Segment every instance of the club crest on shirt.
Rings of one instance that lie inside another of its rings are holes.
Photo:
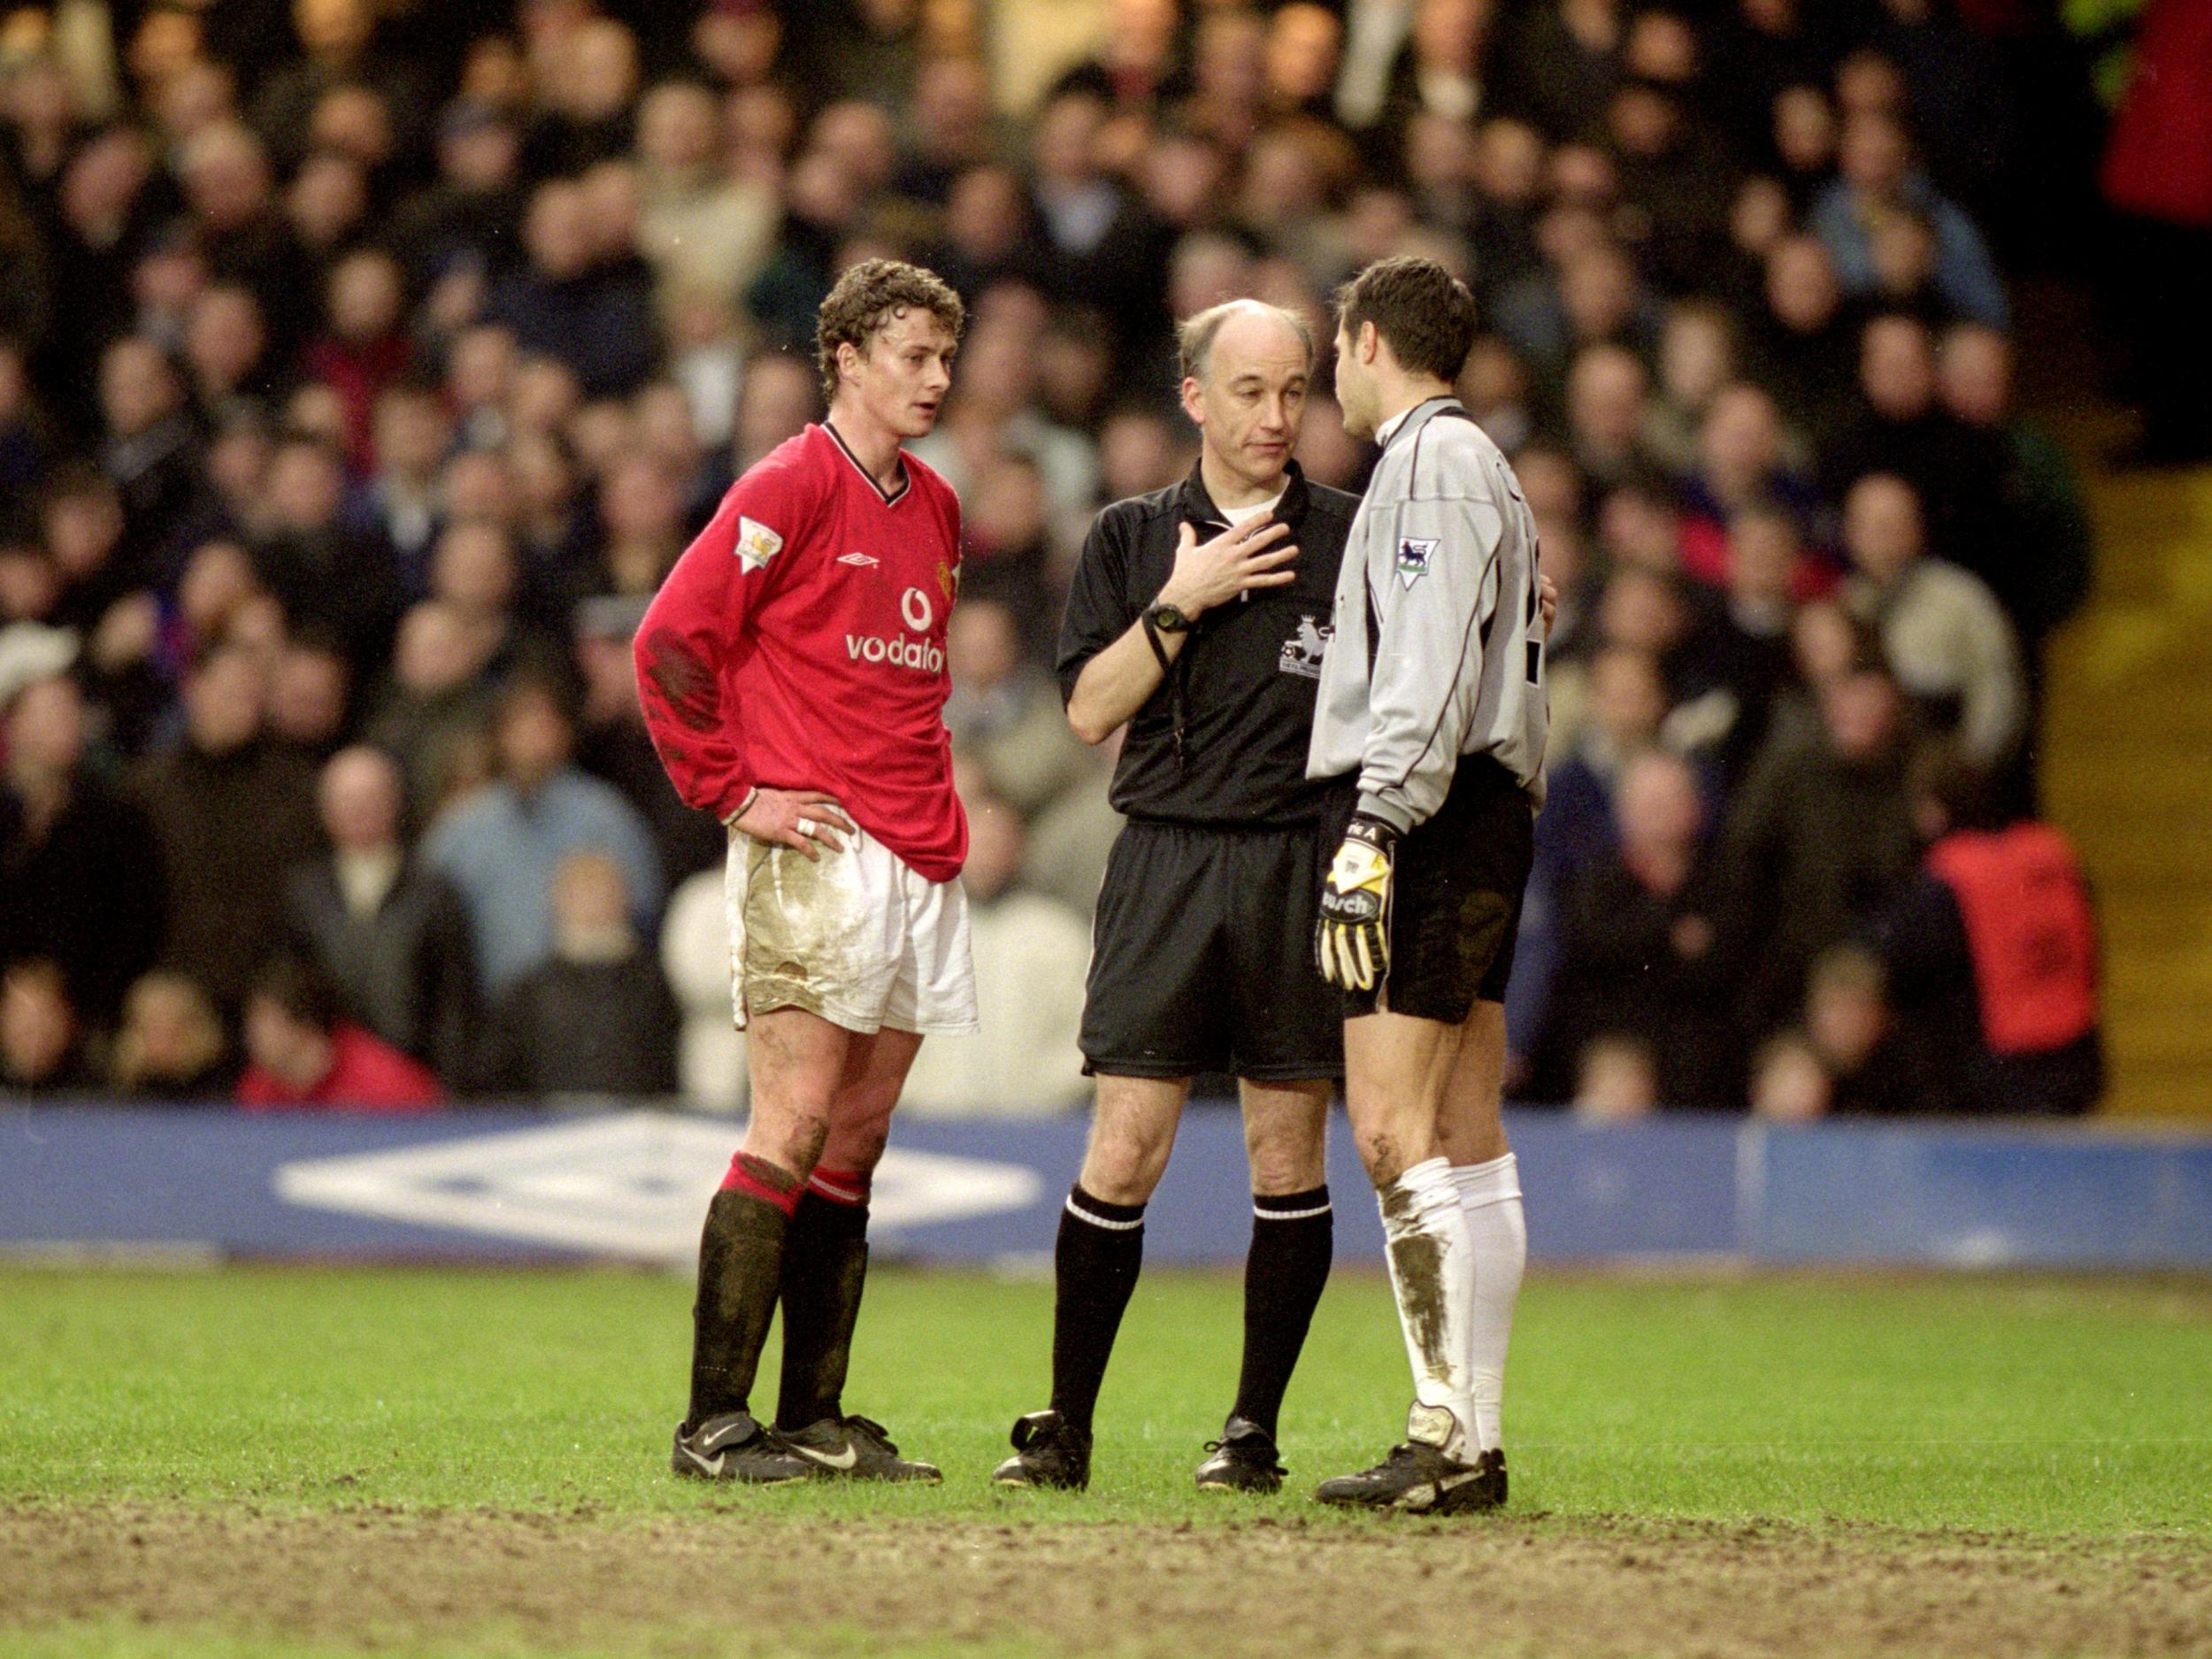
[[[1279,658],[1279,672],[1317,680],[1320,677],[1325,654],[1333,634],[1333,624],[1324,622],[1317,617],[1308,615],[1301,618],[1297,633],[1284,641]]]
[[[765,525],[750,518],[741,516],[734,551],[748,572],[763,569],[784,547],[784,538]]]
[[[941,560],[936,568],[936,578],[948,603],[951,603],[956,596],[959,572],[950,562]]]
[[[1401,538],[1396,565],[1402,584],[1409,589],[1428,572],[1432,557],[1439,544],[1439,539]]]

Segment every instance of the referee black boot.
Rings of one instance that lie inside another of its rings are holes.
[[[1090,1436],[1075,1428],[1058,1411],[1048,1409],[1023,1416],[1014,1425],[1010,1440],[1016,1453],[996,1467],[991,1479],[995,1486],[1038,1487],[1081,1491],[1087,1487],[1092,1445]]]
[[[1205,1443],[1210,1455],[1196,1471],[1195,1482],[1199,1490],[1270,1494],[1279,1492],[1287,1471],[1281,1464],[1276,1441],[1256,1423],[1233,1414],[1227,1420],[1221,1439]]]

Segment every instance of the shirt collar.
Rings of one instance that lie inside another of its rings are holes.
[[[1415,416],[1432,406],[1456,403],[1456,397],[1448,394],[1425,399],[1392,418],[1377,430],[1374,440],[1379,447],[1386,447],[1397,434],[1409,425]]]
[[[1200,464],[1195,462],[1179,491],[1178,503],[1183,516],[1195,523],[1227,526],[1229,522],[1225,513],[1215,504],[1204,485]],[[1298,462],[1292,460],[1286,464],[1285,488],[1273,511],[1277,521],[1293,521],[1304,512],[1310,493]]]

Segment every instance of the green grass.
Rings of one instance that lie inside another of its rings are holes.
[[[1697,1281],[1536,1277],[1524,1294],[1509,1373],[1507,1417],[1517,1510],[2063,1533],[2212,1538],[2212,1288],[2192,1282],[1811,1277]],[[481,1508],[618,1515],[697,1512],[731,1498],[665,1475],[668,1428],[681,1411],[690,1288],[668,1279],[628,1274],[265,1270],[178,1274],[0,1270],[0,1502],[82,1501]],[[1139,1288],[1102,1402],[1094,1489],[1087,1498],[1010,1499],[985,1484],[1013,1416],[1044,1402],[1050,1287],[979,1277],[883,1271],[872,1281],[847,1404],[887,1421],[903,1446],[947,1467],[941,1490],[816,1487],[777,1495],[795,1512],[1207,1522],[1250,1511],[1197,1499],[1188,1474],[1234,1389],[1240,1289],[1232,1278],[1154,1273]],[[1284,1446],[1295,1485],[1371,1461],[1395,1437],[1409,1386],[1383,1281],[1342,1272],[1326,1296],[1286,1412]]]

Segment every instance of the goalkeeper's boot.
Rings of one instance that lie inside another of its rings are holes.
[[[994,1472],[992,1481],[1000,1486],[1082,1490],[1087,1487],[1092,1445],[1090,1437],[1069,1424],[1058,1411],[1049,1409],[1029,1414],[1017,1420],[1010,1437],[1016,1455],[1003,1461]]]
[[[680,1425],[675,1433],[671,1462],[673,1473],[682,1477],[763,1484],[781,1484],[808,1479],[813,1465],[786,1449],[780,1437],[743,1410],[718,1415],[695,1426]]]
[[[1271,1494],[1279,1492],[1287,1471],[1280,1464],[1279,1450],[1271,1436],[1252,1421],[1233,1414],[1226,1421],[1221,1440],[1206,1442],[1206,1449],[1210,1455],[1197,1468],[1195,1479],[1199,1490]]]
[[[1314,1494],[1318,1502],[1334,1505],[1432,1514],[1469,1513],[1496,1509],[1504,1503],[1508,1490],[1503,1450],[1484,1451],[1473,1463],[1462,1463],[1435,1447],[1416,1441],[1397,1445],[1383,1463],[1363,1472],[1324,1481]]]
[[[789,1451],[806,1462],[808,1471],[816,1478],[936,1483],[942,1479],[941,1469],[930,1463],[902,1458],[882,1425],[863,1416],[825,1418],[801,1429],[778,1432],[778,1438]]]

